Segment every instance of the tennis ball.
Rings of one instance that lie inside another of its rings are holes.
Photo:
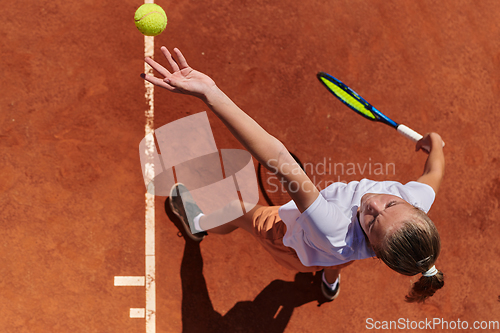
[[[147,36],[155,36],[160,34],[165,28],[167,24],[167,17],[164,10],[160,6],[156,4],[151,3],[147,3],[140,6],[136,11],[134,16],[135,24],[139,31],[143,34]]]

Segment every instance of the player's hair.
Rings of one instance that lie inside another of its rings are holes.
[[[411,276],[428,271],[434,264],[440,253],[440,239],[439,234],[434,224],[427,214],[418,208],[414,207],[415,210],[412,218],[404,222],[402,227],[395,231],[386,235],[384,240],[381,245],[374,249],[377,256],[379,258],[392,269],[404,275]],[[406,297],[406,302],[422,302],[433,295],[437,290],[443,287],[444,283],[444,279],[443,272],[439,271],[436,275],[430,277],[422,276],[416,281]]]

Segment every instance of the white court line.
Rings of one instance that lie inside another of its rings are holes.
[[[145,197],[145,272],[146,287],[145,290],[146,295],[145,314],[146,333],[156,333],[156,302],[155,261],[155,195],[146,192]],[[146,137],[150,134],[154,134],[154,85],[144,80],[146,90],[145,97],[149,107],[145,114],[146,120],[145,131]],[[145,36],[144,43],[144,53],[145,57],[154,57],[154,37],[149,36]],[[153,135],[151,135],[151,140],[146,139],[146,148],[148,153],[153,153],[155,145]],[[153,74],[153,70],[148,64],[144,63],[145,74]],[[153,173],[149,179],[153,179],[154,175],[154,164],[149,171]],[[145,3],[153,3],[153,0],[146,0]],[[154,193],[154,187],[152,192]]]
[[[145,286],[145,277],[143,276],[115,276],[114,279],[114,286]]]
[[[130,308],[130,315],[129,313],[130,318],[145,318],[145,309],[143,308]]]
[[[146,192],[145,197],[145,276],[138,277],[124,276],[115,276],[114,280],[115,286],[145,286],[145,308],[130,308],[130,318],[145,318],[145,325],[146,333],[156,333],[156,287],[155,276],[156,272],[155,265],[155,195]],[[146,156],[152,156],[155,147],[154,136],[148,134],[154,134],[154,85],[144,80],[146,92],[145,93],[145,98],[149,108],[145,112]],[[144,36],[144,56],[153,58],[154,54],[154,37],[148,36]],[[148,179],[154,179],[154,164],[146,165],[147,175]],[[153,70],[148,64],[144,62],[144,73],[153,75]],[[145,0],[145,3],[154,3],[154,0]],[[154,194],[154,185],[148,189]]]

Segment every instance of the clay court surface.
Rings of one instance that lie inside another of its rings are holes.
[[[499,106],[500,84],[500,1],[370,1],[366,0],[284,1],[158,1],[170,19],[166,30],[154,39],[156,59],[163,62],[159,46],[180,47],[192,67],[210,75],[234,101],[306,163],[344,163],[346,169],[314,174],[318,187],[324,188],[326,181],[349,181],[362,179],[410,181],[421,175],[426,154],[414,152],[414,145],[389,127],[367,121],[351,112],[322,87],[314,75],[321,70],[340,78],[388,116],[423,133],[436,130],[445,140],[446,176],[430,214],[442,236],[442,251],[436,266],[446,274],[446,286],[424,304],[407,304],[403,300],[412,280],[396,273],[374,258],[360,261],[343,270],[340,298],[322,305],[317,276],[292,272],[280,267],[244,230],[225,236],[210,235],[198,245],[178,236],[177,220],[164,208],[166,197],[155,198],[156,332],[369,332],[369,322],[400,321],[411,324],[439,319],[449,322],[449,329],[425,327],[422,331],[472,331],[473,322],[500,321],[500,260],[500,157]],[[146,333],[145,318],[130,318],[130,308],[145,308],[145,287],[115,287],[114,276],[145,276],[145,196],[138,147],[145,134],[145,86],[139,75],[144,71],[144,39],[133,24],[133,14],[141,1],[52,0],[3,2],[0,47],[0,332],[93,332]],[[154,89],[154,128],[208,109],[196,99]],[[208,113],[218,149],[242,148],[218,119]],[[459,322],[467,321],[468,329],[450,329]],[[412,331],[410,326],[392,331]],[[374,172],[380,163],[384,171]]]

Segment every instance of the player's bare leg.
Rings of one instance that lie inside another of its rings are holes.
[[[332,301],[339,296],[340,288],[340,273],[341,269],[353,263],[353,261],[337,266],[325,268],[323,272],[321,289],[324,296],[327,300]]]
[[[224,212],[215,212],[207,216],[203,216],[200,220],[200,226],[205,229],[208,233],[223,234],[227,234],[239,228],[243,229],[249,232],[249,233],[253,233],[253,218],[255,211],[263,206],[260,205],[256,205],[255,207],[241,216],[231,221],[221,225],[214,227],[210,228],[210,221],[216,221],[219,219],[224,218]],[[233,206],[229,208],[229,210],[238,208],[242,207],[240,202],[235,202],[230,204]]]
[[[329,284],[333,284],[337,279],[340,274],[341,269],[340,268],[336,269],[329,268],[325,268],[324,270],[325,278]]]

